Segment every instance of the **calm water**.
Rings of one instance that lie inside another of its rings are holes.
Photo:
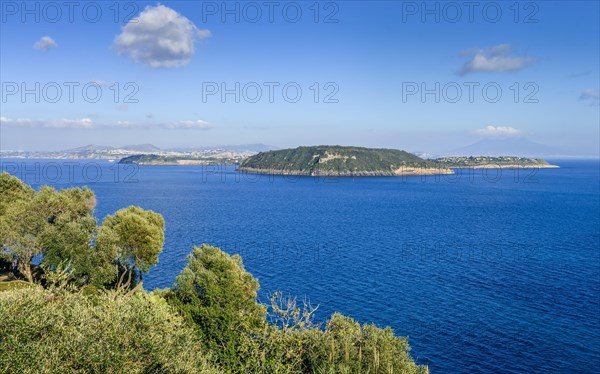
[[[461,176],[392,178],[325,179],[241,176],[229,168],[190,166],[118,167],[107,162],[3,160],[2,167],[35,185],[50,184],[59,187],[91,185],[98,198],[98,218],[132,204],[162,213],[166,220],[166,244],[158,265],[144,278],[146,288],[169,287],[185,263],[185,257],[194,245],[209,243],[242,255],[247,269],[261,281],[261,298],[278,289],[320,305],[318,318],[325,319],[334,311],[340,311],[360,321],[392,326],[398,334],[409,336],[415,359],[430,366],[432,373],[524,372],[585,373],[599,372],[600,352],[600,190],[598,161],[556,161],[562,168],[531,172],[464,170]]]

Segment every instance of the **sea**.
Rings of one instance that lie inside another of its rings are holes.
[[[407,336],[417,363],[428,365],[432,373],[600,373],[600,164],[598,160],[551,160],[559,169],[457,169],[454,175],[437,176],[340,178],[275,176],[236,173],[234,166],[148,166],[122,165],[101,160],[59,160],[1,159],[0,167],[36,187],[47,184],[57,188],[88,186],[97,194],[97,220],[132,204],[161,213],[166,220],[166,243],[158,263],[143,277],[146,290],[171,287],[193,247],[206,243],[243,257],[245,268],[261,282],[260,300],[264,302],[277,290],[317,306],[316,321],[324,321],[336,310],[363,323],[392,327],[397,335]]]

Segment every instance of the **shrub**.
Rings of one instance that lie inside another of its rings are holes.
[[[169,303],[175,306],[189,324],[195,328],[207,349],[214,354],[215,363],[225,370],[238,373],[393,373],[410,374],[427,373],[427,368],[416,365],[409,354],[409,345],[405,338],[395,336],[391,328],[382,329],[372,325],[361,325],[350,318],[335,313],[322,329],[313,324],[312,317],[315,310],[307,301],[299,307],[295,298],[283,298],[279,292],[272,296],[268,315],[266,307],[257,302],[256,295],[259,285],[257,280],[245,270],[239,255],[231,256],[215,247],[203,245],[195,249],[188,258],[188,264],[177,278],[173,290],[161,291]]]
[[[39,287],[34,288],[0,292],[0,372],[161,372],[215,373],[208,365],[193,331],[185,326],[181,318],[172,313],[171,308],[161,299],[143,292],[128,295],[114,291],[105,292],[89,297],[80,293],[52,293]]]
[[[222,366],[243,370],[243,357],[252,354],[248,351],[252,344],[252,337],[262,334],[266,325],[266,307],[257,303],[256,299],[259,286],[258,282],[250,273],[246,272],[239,256],[231,256],[217,248],[206,245],[195,248],[189,256],[187,265],[177,278],[172,292],[167,295],[167,300],[174,305],[190,324],[195,327],[207,349],[215,353],[215,357]]]
[[[306,360],[310,372],[327,373],[423,373],[428,373],[428,369],[423,366],[417,366],[409,355],[410,348],[406,339],[401,337],[395,336],[391,328],[381,329],[372,324],[361,325],[350,318],[336,312],[327,323],[323,332],[316,334],[307,335],[310,348],[306,350],[307,354]]]
[[[6,291],[24,288],[29,288],[34,287],[31,283],[19,280],[16,280],[12,281],[4,281],[0,282],[0,291]]]

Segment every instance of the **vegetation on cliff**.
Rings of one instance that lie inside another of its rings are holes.
[[[315,309],[309,303],[298,306],[295,299],[275,292],[269,306],[257,302],[258,281],[244,269],[241,256],[231,256],[215,247],[204,245],[194,248],[172,288],[147,292],[142,287],[142,275],[156,263],[164,244],[164,220],[160,214],[137,207],[125,208],[108,217],[98,226],[94,217],[95,195],[88,188],[74,188],[57,191],[47,186],[36,191],[9,174],[0,175],[0,328],[0,372],[129,372],[196,373],[427,373],[426,367],[416,365],[410,355],[407,339],[394,335],[391,329],[359,324],[350,318],[336,313],[321,326],[313,321]]]

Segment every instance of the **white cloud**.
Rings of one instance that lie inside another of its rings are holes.
[[[590,105],[599,105],[600,101],[600,94],[598,90],[592,88],[588,88],[583,91],[580,96],[579,99],[583,101],[589,102]]]
[[[172,9],[162,5],[148,6],[134,19],[123,26],[121,34],[117,35],[114,42],[118,53],[126,56],[137,62],[155,68],[172,68],[185,66],[189,63],[194,53],[194,41],[205,39],[213,36],[209,30],[200,30],[188,19]]]
[[[25,118],[21,118],[13,119],[5,117],[0,117],[0,125],[4,126],[21,127],[50,128],[81,128],[88,129],[94,126],[93,122],[90,118],[72,119],[44,120],[36,120]]]
[[[0,126],[40,128],[79,129],[113,129],[118,128],[151,129],[157,128],[171,130],[207,130],[213,127],[210,123],[202,120],[184,120],[165,123],[148,123],[138,124],[127,121],[119,121],[112,123],[106,123],[100,124],[93,122],[90,118],[72,119],[44,120],[35,120],[27,118],[19,118],[13,119],[5,117],[0,117]]]
[[[210,129],[212,126],[208,122],[201,120],[185,120],[183,121],[179,121],[165,124],[161,124],[160,127],[168,129],[198,129],[203,130]]]
[[[510,53],[512,49],[511,45],[505,43],[492,47],[489,52],[491,56],[499,56]]]
[[[489,137],[507,137],[519,135],[521,131],[512,127],[508,126],[493,126],[489,125],[483,128],[475,130],[475,132],[477,135]]]
[[[198,29],[197,32],[197,36],[200,40],[204,40],[212,37],[212,34],[210,30],[206,29]]]
[[[33,44],[33,48],[40,50],[46,51],[52,48],[54,48],[58,46],[58,45],[55,40],[54,40],[49,36],[43,36],[42,38]]]
[[[104,87],[107,83],[105,81],[101,80],[93,80],[89,82],[100,87]]]
[[[502,44],[486,49],[480,49],[467,51],[462,54],[473,55],[471,59],[465,63],[459,72],[460,75],[463,75],[475,72],[489,72],[512,71],[520,70],[533,63],[534,59],[530,57],[517,57],[509,56],[513,48],[508,44]]]

